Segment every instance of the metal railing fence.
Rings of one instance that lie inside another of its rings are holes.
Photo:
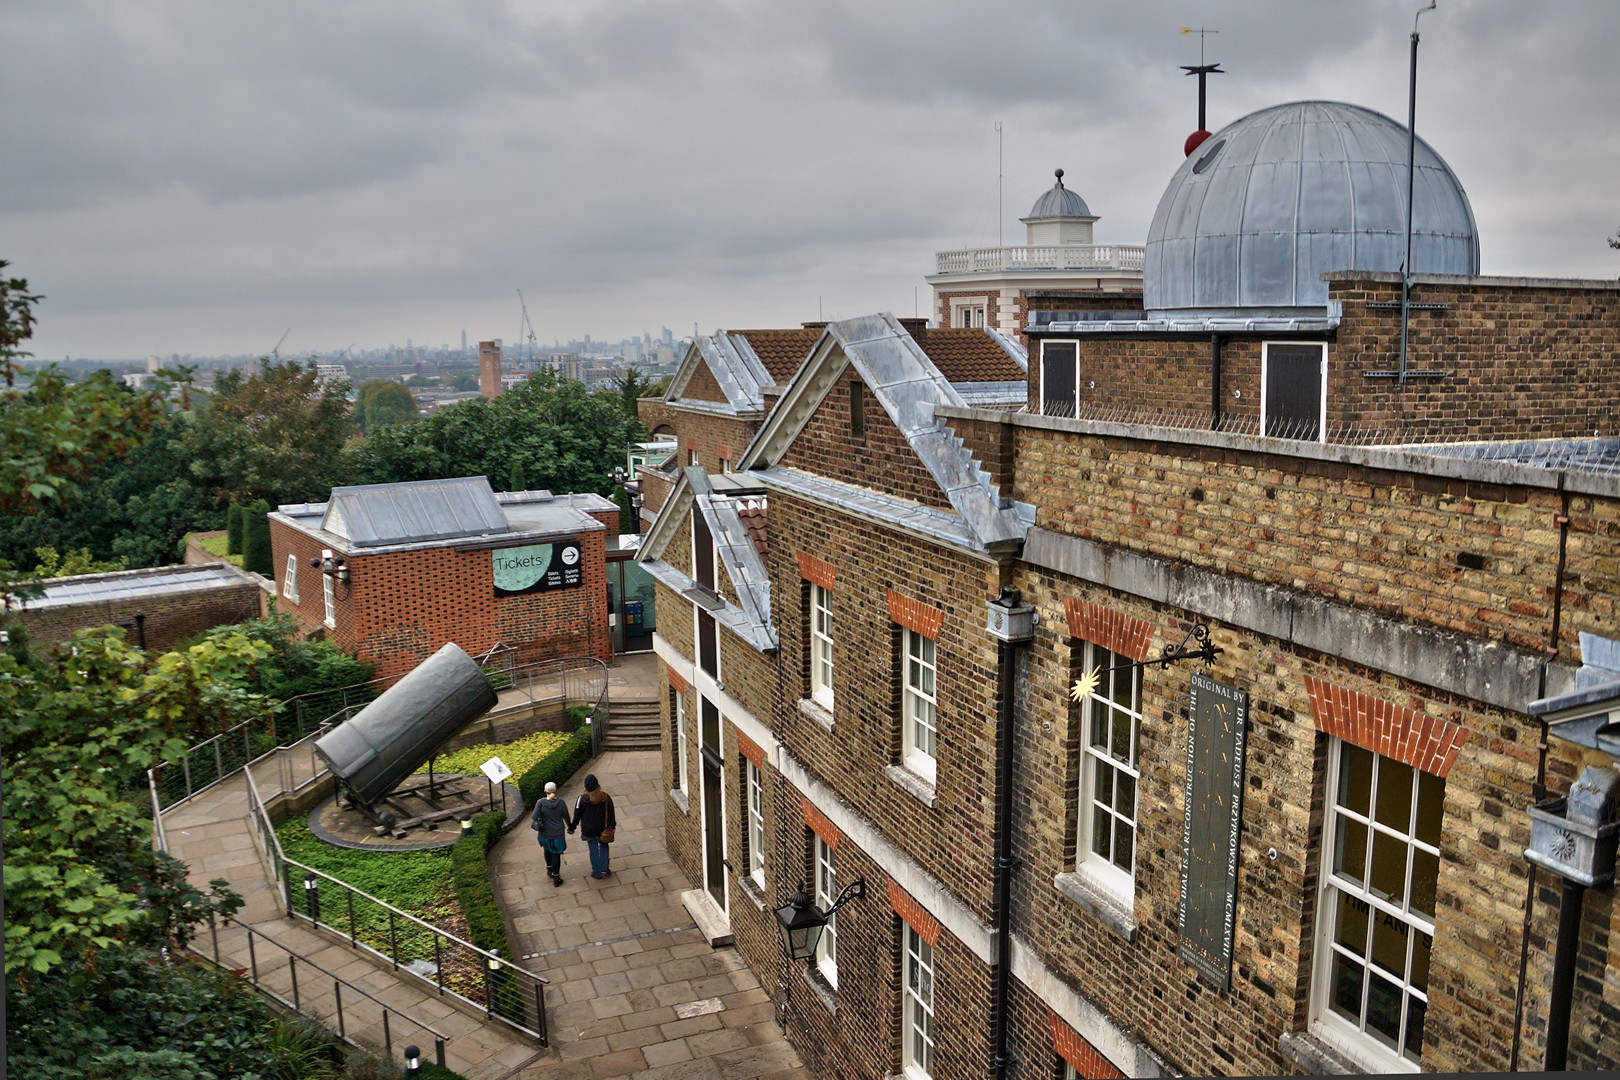
[[[547,1046],[549,1042],[545,990],[548,980],[317,869],[285,856],[266,807],[250,770],[244,773],[255,840],[270,869],[286,913],[349,939],[349,944],[434,987],[441,996],[452,996]]]
[[[245,923],[226,921],[228,926],[245,932],[249,966],[237,969],[221,955],[218,918],[210,915],[211,958],[193,945],[188,952],[212,963],[219,969],[235,972],[246,978],[260,993],[295,1011],[304,1011],[304,1001],[322,996],[330,986],[338,1036],[352,1045],[367,1045],[370,1041],[351,1031],[355,1019],[367,1026],[373,1022],[360,1002],[370,1002],[380,1020],[382,1052],[392,1057],[394,1040],[399,1021],[424,1034],[434,1042],[436,1063],[446,1066],[446,1044],[450,1037],[434,1027],[386,1003],[367,990],[347,980]],[[282,970],[287,974],[287,986],[280,989],[272,980]],[[301,987],[299,976],[300,964],[307,970]]]

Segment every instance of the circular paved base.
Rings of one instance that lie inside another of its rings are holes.
[[[317,805],[309,814],[308,825],[314,834],[334,846],[359,850],[384,851],[416,851],[448,846],[455,843],[462,834],[457,816],[443,819],[430,827],[420,826],[408,830],[404,839],[374,835],[375,822],[357,810],[338,808],[338,797],[334,796]],[[513,783],[505,783],[495,790],[493,805],[489,801],[490,785],[482,775],[461,777],[470,797],[466,799],[448,799],[440,801],[442,807],[464,806],[464,811],[475,816],[502,808],[502,795],[504,790],[508,827],[524,813],[521,795]],[[421,807],[424,813],[431,809],[424,801],[407,797],[406,805]]]

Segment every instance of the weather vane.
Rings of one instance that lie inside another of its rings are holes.
[[[1198,126],[1196,131],[1188,137],[1184,146],[1184,153],[1189,156],[1210,134],[1206,126],[1206,85],[1207,75],[1213,73],[1226,73],[1219,63],[1209,64],[1205,62],[1205,43],[1207,34],[1220,32],[1201,27],[1196,30],[1200,37],[1200,64],[1195,66],[1182,65],[1182,69],[1190,75],[1194,74],[1198,75]],[[1193,27],[1180,27],[1180,34],[1187,35],[1194,33]]]

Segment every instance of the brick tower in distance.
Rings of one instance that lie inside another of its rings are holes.
[[[480,341],[479,346],[479,384],[481,396],[486,399],[492,399],[502,393],[502,343],[499,338],[492,341]]]

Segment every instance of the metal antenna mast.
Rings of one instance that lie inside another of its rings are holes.
[[[1408,151],[1408,181],[1405,232],[1405,255],[1402,268],[1401,337],[1398,381],[1403,384],[1407,381],[1410,301],[1410,289],[1412,281],[1412,245],[1415,168],[1415,100],[1419,38],[1418,21],[1422,14],[1436,8],[1436,0],[1430,0],[1426,7],[1420,8],[1414,16],[1414,27],[1410,39]]]
[[[1194,74],[1198,75],[1198,132],[1206,131],[1206,85],[1207,75],[1213,73],[1226,73],[1219,63],[1209,64],[1205,63],[1205,40],[1207,34],[1220,32],[1201,27],[1196,31],[1200,37],[1200,64],[1195,66],[1182,65],[1182,69],[1190,75]],[[1195,31],[1189,27],[1180,27],[1181,35],[1189,35]]]
[[[1003,162],[1004,158],[1003,151],[1003,125],[1002,121],[997,121],[994,126],[998,136],[998,248],[1003,246],[1003,187],[1004,173]]]

